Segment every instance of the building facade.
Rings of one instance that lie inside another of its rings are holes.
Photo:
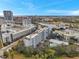
[[[34,48],[36,48],[36,46],[40,43],[42,43],[40,42],[46,40],[47,36],[48,38],[49,32],[49,28],[47,27],[45,27],[37,30],[33,33],[27,36],[25,36],[27,37],[23,40],[26,47],[31,46]]]

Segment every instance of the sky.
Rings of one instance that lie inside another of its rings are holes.
[[[0,0],[0,15],[3,15],[3,10],[11,10],[12,11],[14,15],[46,15],[59,16],[64,15],[68,16],[72,15],[76,16],[79,15],[79,0]]]

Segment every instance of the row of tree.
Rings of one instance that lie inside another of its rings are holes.
[[[14,49],[10,51],[10,57],[11,55],[13,59],[13,55],[12,51],[16,51],[21,54],[22,54],[26,57],[34,57],[36,59],[40,59],[38,58],[43,59],[56,59],[60,57],[64,56],[69,57],[74,57],[79,56],[79,53],[78,46],[74,44],[69,44],[71,45],[66,46],[62,44],[61,46],[51,47],[53,48],[49,47],[50,46],[46,44],[45,43],[43,47],[39,47],[35,48],[31,47],[25,47],[23,43],[22,42],[18,42],[20,43],[14,48],[12,48]],[[4,55],[5,56],[9,55],[5,52]],[[46,43],[47,43],[47,42],[46,41]],[[62,58],[60,58],[60,59],[61,59]]]

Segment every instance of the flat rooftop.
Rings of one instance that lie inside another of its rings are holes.
[[[66,36],[79,36],[79,32],[77,31],[72,30],[68,29],[64,30],[57,30],[54,32],[58,33],[62,35],[62,34]]]
[[[22,31],[27,30],[35,26],[33,24],[29,24],[29,25],[25,27],[16,25],[9,28],[10,29],[5,29],[5,31],[2,31],[2,35],[4,36],[8,36],[6,35],[13,33],[11,34],[15,34]]]
[[[38,33],[42,32],[44,29],[45,28],[42,28],[38,29],[34,32],[31,34],[25,37],[29,39],[30,38],[32,38],[38,35]]]
[[[50,39],[49,42],[59,44],[63,44],[68,45],[68,42],[60,41],[56,39]]]

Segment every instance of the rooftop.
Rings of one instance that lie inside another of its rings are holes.
[[[15,25],[11,27],[8,28],[8,27],[5,28],[4,26],[2,30],[2,35],[5,36],[7,36],[9,34],[15,34],[22,31],[27,30],[35,26],[32,24],[27,25],[29,26],[24,27],[19,25]]]
[[[68,42],[60,41],[56,39],[50,39],[49,42],[50,42],[58,44],[63,44],[68,45]]]
[[[36,31],[31,34],[25,37],[28,38],[32,38],[36,36],[37,35],[39,35],[37,34],[41,32],[45,29],[43,28],[39,28],[41,29],[37,29]]]
[[[77,31],[72,30],[68,29],[64,30],[59,30],[61,31],[58,30],[54,31],[60,34],[62,34],[66,36],[79,36],[79,32]]]

